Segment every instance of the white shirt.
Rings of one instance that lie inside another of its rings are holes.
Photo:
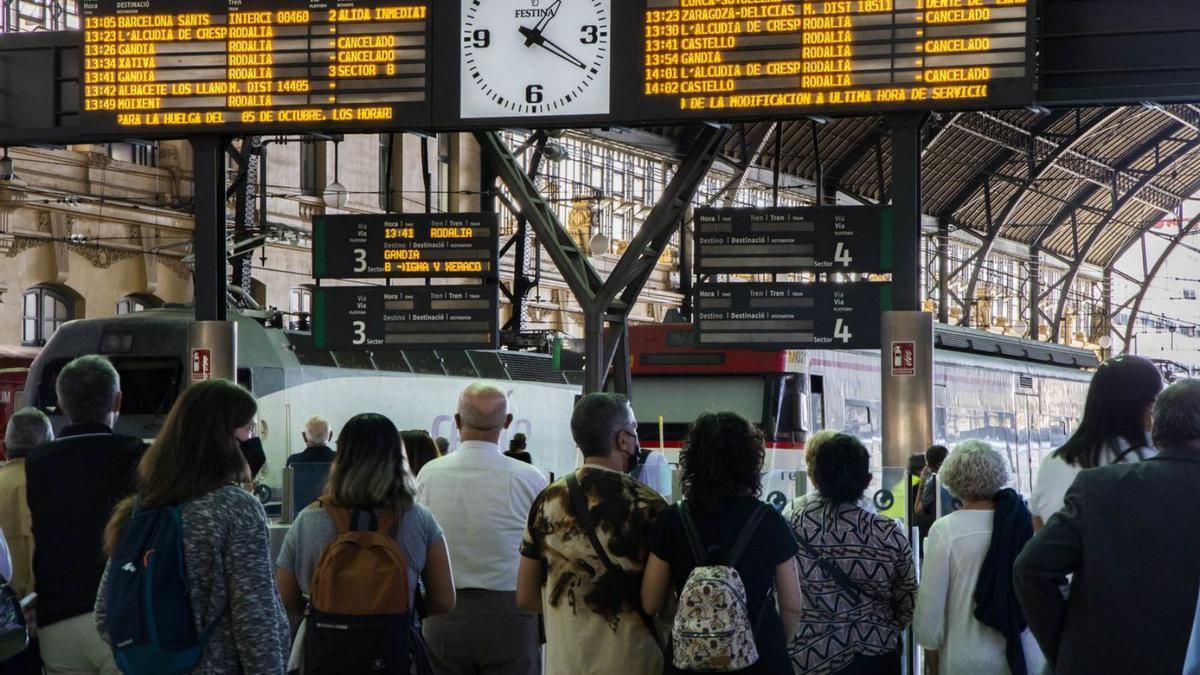
[[[1063,508],[1066,493],[1078,475],[1082,471],[1082,467],[1070,464],[1056,455],[1050,455],[1042,461],[1030,500],[1030,512],[1044,523],[1053,515]],[[1118,439],[1101,453],[1100,466],[1111,464],[1123,453],[1121,463],[1133,463],[1152,457],[1157,453],[1154,449],[1146,447],[1134,452],[1124,452],[1131,447],[1124,439]]]
[[[1005,654],[1007,642],[1000,632],[981,623],[974,616],[975,603],[973,597],[981,566],[989,548],[994,514],[991,510],[959,510],[938,519],[931,527],[925,543],[925,553],[913,622],[915,637],[922,648],[939,651],[939,675],[1010,675]],[[1022,636],[1028,674],[1040,673],[1044,660],[1030,632],[1026,630]]]
[[[631,475],[636,480],[649,487],[669,501],[672,493],[672,468],[661,452],[649,452],[644,463],[635,468]]]
[[[11,556],[7,541],[2,531],[0,531],[0,575],[6,581],[11,581],[13,573]]]
[[[477,441],[463,441],[454,453],[432,461],[424,466],[417,478],[417,495],[420,502],[430,509],[443,529],[453,567],[456,588],[515,592],[520,555],[519,549],[529,512],[535,498],[548,484],[539,470],[529,464],[504,456],[496,444]]]

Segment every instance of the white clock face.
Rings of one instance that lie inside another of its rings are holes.
[[[611,0],[462,0],[460,87],[460,113],[463,118],[512,117],[608,114],[610,106],[610,34]]]

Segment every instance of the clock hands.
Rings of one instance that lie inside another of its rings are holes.
[[[534,33],[541,35],[548,24],[557,14],[558,10],[562,3],[562,0],[555,0],[546,10],[546,12],[533,29]],[[532,37],[527,37],[525,44],[526,48],[533,45],[535,41]]]
[[[521,26],[519,30],[522,35],[526,37],[526,47],[536,45],[552,53],[565,61],[582,69],[586,69],[587,65],[553,42],[546,38],[542,34],[540,30]]]

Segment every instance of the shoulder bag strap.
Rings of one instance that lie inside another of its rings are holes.
[[[318,502],[323,510],[328,514],[334,525],[339,535],[344,534],[351,530],[351,514],[349,510],[334,506],[321,498]]]
[[[824,557],[806,540],[798,537],[797,540],[800,545],[808,554],[816,559],[818,564],[839,586],[853,597],[856,603],[861,595],[878,602],[890,602],[890,599],[884,598],[868,592],[860,587],[833,562]]]
[[[1136,454],[1140,461],[1144,461],[1144,456],[1143,452],[1146,448],[1143,446],[1132,446],[1116,454],[1113,464],[1118,464],[1123,463],[1129,455]]]
[[[748,546],[753,535],[770,507],[766,504],[760,502],[737,537],[728,554],[727,565],[734,568]],[[774,571],[772,570],[766,593],[761,606],[752,626],[752,631],[757,635],[762,621],[771,602],[775,584]]]
[[[707,556],[703,541],[691,517],[690,511],[686,499],[680,503],[680,515],[683,528],[694,558],[696,566],[703,566],[707,564]]]
[[[582,489],[574,472],[566,474],[566,482],[572,509],[581,527],[584,531],[601,561],[610,572],[618,575],[625,583],[627,600],[646,626],[659,649],[663,650],[657,626],[652,618],[641,607],[640,598],[632,594],[628,584],[628,578],[624,570],[616,566],[611,560],[598,538],[588,510]]]

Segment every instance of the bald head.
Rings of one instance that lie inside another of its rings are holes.
[[[477,440],[496,443],[504,430],[511,423],[512,417],[508,413],[507,398],[504,392],[494,385],[483,383],[476,383],[467,387],[460,396],[455,420],[462,440]]]
[[[312,417],[306,422],[304,436],[306,443],[308,447],[327,445],[330,439],[330,432],[328,420],[323,417],[318,415]]]

